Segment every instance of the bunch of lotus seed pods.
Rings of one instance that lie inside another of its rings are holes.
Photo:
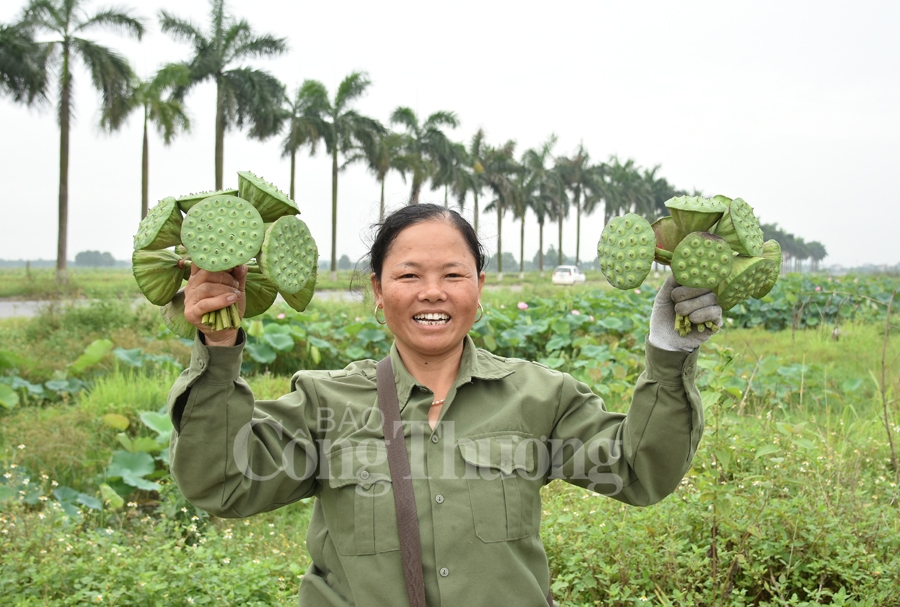
[[[731,199],[724,196],[709,198],[679,196],[664,203],[671,213],[651,224],[641,216],[631,213],[611,219],[603,231],[597,248],[601,270],[611,285],[621,289],[632,289],[640,285],[649,273],[653,262],[671,267],[675,279],[683,286],[710,289],[716,293],[720,305],[724,311],[751,297],[761,299],[774,287],[781,270],[782,256],[780,245],[774,240],[764,241],[758,220],[749,204],[740,198]],[[692,331],[718,331],[718,325],[710,322],[694,326],[688,319],[676,314],[675,328],[682,336]]]
[[[160,306],[165,323],[173,332],[188,339],[193,338],[196,329],[184,318],[184,294],[181,283],[189,278],[192,264],[211,272],[226,271],[242,264],[248,264],[245,317],[257,316],[267,310],[279,294],[294,310],[303,311],[313,296],[316,282],[318,250],[306,224],[296,216],[300,212],[295,203],[277,188],[249,172],[238,172],[238,188],[190,195],[179,198],[167,197],[152,208],[141,222],[134,238],[133,273],[141,291],[152,304]],[[215,330],[240,327],[241,319],[235,303],[228,307],[205,315],[202,322]]]

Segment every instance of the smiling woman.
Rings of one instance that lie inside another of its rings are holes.
[[[638,380],[628,415],[607,411],[601,398],[570,376],[524,360],[502,358],[476,347],[468,334],[479,313],[485,255],[471,226],[457,213],[435,205],[411,205],[391,214],[380,226],[370,253],[376,319],[380,309],[395,339],[390,355],[382,361],[362,360],[338,371],[297,371],[292,380],[292,392],[276,401],[256,401],[239,374],[244,336],[239,330],[213,331],[199,322],[203,313],[236,299],[242,309],[245,271],[193,274],[185,292],[185,316],[199,329],[190,366],[175,383],[168,400],[174,427],[171,457],[172,472],[187,499],[219,517],[243,517],[315,496],[307,543],[312,564],[300,584],[300,605],[317,606],[463,604],[487,607],[497,603],[533,606],[552,604],[548,561],[540,538],[541,486],[557,478],[630,504],[649,505],[674,491],[690,465],[703,429],[702,405],[693,381],[698,348],[710,333],[679,337],[671,320],[676,311],[722,317],[712,293],[683,289],[669,279],[655,302],[647,348],[647,368]]]

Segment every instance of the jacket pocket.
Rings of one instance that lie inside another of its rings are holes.
[[[457,442],[460,455],[465,463],[465,474],[473,515],[476,535],[484,542],[499,542],[523,538],[533,534],[535,518],[532,510],[542,481],[532,478],[535,471],[535,446],[528,435],[523,433],[502,433],[465,438]]]
[[[327,528],[339,553],[343,555],[366,555],[399,550],[399,539],[394,499],[386,448],[382,441],[374,441],[367,444],[362,443],[344,447],[327,455],[326,479],[322,482],[322,489],[319,495]]]

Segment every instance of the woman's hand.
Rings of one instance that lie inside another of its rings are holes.
[[[659,348],[672,351],[692,351],[708,340],[712,334],[711,330],[698,331],[696,326],[686,336],[681,336],[675,329],[675,313],[688,318],[695,326],[706,322],[714,322],[717,326],[722,326],[722,308],[718,305],[717,296],[711,290],[683,287],[670,274],[658,291],[651,315],[649,341]]]
[[[232,346],[236,344],[238,329],[226,329],[217,331],[201,323],[204,314],[225,308],[236,302],[241,319],[243,317],[246,303],[245,290],[247,265],[240,265],[228,271],[212,272],[200,269],[196,264],[192,264],[191,275],[185,288],[185,318],[203,333],[207,346]]]

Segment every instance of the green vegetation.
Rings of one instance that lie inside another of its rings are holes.
[[[563,605],[885,605],[900,602],[900,532],[898,475],[887,433],[900,433],[900,415],[892,395],[900,392],[900,344],[893,333],[884,341],[887,302],[900,284],[896,279],[835,279],[789,276],[751,311],[743,311],[702,350],[698,380],[706,412],[707,430],[691,471],[676,493],[654,507],[636,508],[555,481],[545,488],[542,532],[553,572],[555,598]],[[0,321],[5,340],[0,356],[1,385],[21,396],[15,407],[0,410],[0,593],[9,605],[160,604],[295,605],[298,580],[309,563],[304,536],[312,504],[300,503],[245,520],[216,520],[186,503],[166,472],[167,425],[161,413],[169,385],[189,358],[189,345],[166,331],[154,308],[113,301],[98,306],[53,308],[38,318]],[[633,382],[643,365],[642,350],[654,287],[624,292],[590,286],[562,289],[543,284],[485,291],[485,316],[472,330],[476,342],[504,355],[527,357],[573,373],[604,395],[610,409],[625,411]],[[390,340],[365,303],[314,300],[303,314],[277,307],[250,321],[244,373],[258,398],[275,398],[288,389],[288,374],[299,367],[333,368],[357,357],[384,355]],[[62,379],[80,381],[78,391],[53,390]],[[887,395],[889,427],[884,426],[883,395]]]

